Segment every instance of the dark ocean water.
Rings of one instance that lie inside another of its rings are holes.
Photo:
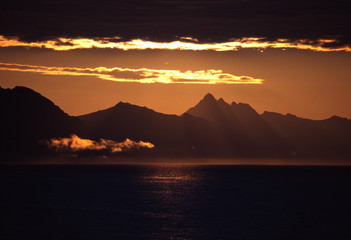
[[[118,239],[265,239],[269,240],[280,239],[351,239],[351,167],[291,166],[258,166],[156,164],[152,165],[70,165],[0,166],[0,204],[1,224],[0,239],[97,239],[101,240]]]

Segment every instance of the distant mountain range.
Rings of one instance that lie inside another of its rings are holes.
[[[146,141],[154,144],[155,148],[139,153],[146,156],[183,157],[238,157],[242,158],[251,157],[315,157],[332,158],[351,157],[351,120],[335,116],[325,120],[311,120],[298,117],[290,114],[284,115],[267,111],[259,115],[249,104],[235,103],[228,104],[221,98],[217,100],[211,94],[207,94],[199,103],[180,116],[159,113],[147,108],[121,102],[111,108],[76,117],[70,116],[49,100],[33,90],[23,87],[16,87],[12,89],[0,89],[0,110],[1,114],[0,123],[2,127],[0,139],[0,154],[50,154],[50,150],[40,142],[45,139],[68,137],[73,133],[83,138],[95,140],[103,138],[118,141],[123,141],[127,138],[137,141]]]

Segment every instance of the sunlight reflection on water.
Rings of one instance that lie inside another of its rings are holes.
[[[143,181],[150,183],[169,184],[197,183],[201,181],[203,177],[201,172],[197,171],[192,165],[176,164],[156,164],[158,165],[153,165],[146,169],[143,178],[142,176]]]
[[[311,240],[350,239],[351,234],[349,221],[351,196],[350,184],[351,180],[351,167],[311,166],[255,166],[176,164],[141,164],[137,165],[65,165],[1,166],[0,171],[0,188],[3,193],[0,198],[0,205],[2,224],[0,239],[47,239],[54,240],[69,239],[104,240],[127,239],[177,239],[181,240],[234,239],[265,239],[269,240],[292,239]]]
[[[152,233],[153,239],[189,239],[189,234],[195,236],[201,236],[201,230],[196,227],[195,220],[192,219],[192,211],[194,204],[197,204],[197,190],[201,188],[204,179],[203,172],[190,165],[162,164],[164,165],[154,165],[147,168],[141,178],[145,191],[145,205],[150,207],[143,213],[147,216],[157,220],[159,224],[159,230]],[[188,224],[184,224],[185,220]]]

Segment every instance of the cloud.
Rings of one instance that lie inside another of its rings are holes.
[[[315,40],[328,38],[339,40],[339,46],[351,44],[351,38],[349,21],[351,16],[351,2],[347,0],[264,0],[205,0],[201,1],[183,0],[99,0],[85,0],[84,3],[78,1],[64,0],[37,0],[33,1],[23,0],[4,0],[0,10],[0,35],[9,36],[17,36],[26,41],[41,41],[60,37],[73,38],[82,37],[86,38],[119,36],[126,40],[138,39],[151,40],[161,42],[173,42],[176,36],[186,36],[198,39],[201,42],[226,42],[231,38],[254,37],[260,37],[273,40],[282,39],[296,40],[301,39]]]
[[[229,73],[223,73],[222,70],[209,69],[211,70],[188,71],[182,72],[178,70],[162,70],[142,68],[139,69],[123,68],[116,67],[112,68],[103,67],[89,68],[63,67],[53,67],[30,65],[10,63],[0,63],[0,71],[11,71],[37,73],[47,75],[85,76],[96,77],[101,79],[119,82],[140,83],[152,83],[175,84],[262,84],[264,80],[248,76],[236,76]]]
[[[351,52],[351,48],[347,46],[339,46],[337,39],[320,39],[313,41],[305,39],[296,40],[282,39],[277,39],[273,41],[269,41],[264,38],[241,38],[225,42],[213,43],[201,43],[196,39],[189,37],[180,37],[180,40],[169,42],[156,42],[137,39],[126,41],[121,41],[119,37],[107,38],[97,38],[93,39],[83,38],[60,38],[46,41],[34,42],[26,42],[22,41],[17,38],[8,38],[4,36],[0,36],[0,47],[16,47],[39,48],[43,48],[52,49],[56,51],[65,51],[79,49],[90,49],[92,48],[130,50],[144,50],[148,49],[165,50],[172,50],[205,51],[209,50],[214,51],[236,51],[240,49],[261,49],[261,50],[270,48],[279,49],[295,49],[317,51],[327,52],[334,51],[340,51]]]
[[[112,140],[100,139],[99,141],[95,141],[88,139],[84,139],[80,138],[76,135],[72,134],[69,138],[53,138],[44,142],[51,149],[58,152],[70,152],[93,151],[103,151],[101,150],[107,151],[111,153],[123,152],[140,149],[141,148],[148,148],[150,149],[156,147],[152,143],[140,141],[138,142],[127,139],[122,142],[116,142]]]

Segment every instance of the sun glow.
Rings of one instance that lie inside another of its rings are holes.
[[[135,39],[127,41],[122,41],[120,37],[104,38],[58,38],[53,40],[33,42],[26,42],[22,41],[17,38],[9,38],[4,36],[0,36],[0,47],[19,47],[52,49],[56,51],[65,51],[79,49],[103,48],[126,50],[144,50],[148,49],[165,50],[180,50],[203,51],[207,50],[218,51],[236,51],[242,49],[257,49],[262,50],[272,48],[285,50],[286,49],[296,49],[327,52],[338,51],[350,52],[351,48],[347,46],[333,47],[327,47],[331,44],[338,42],[333,39],[321,39],[314,41],[303,39],[299,40],[279,39],[272,41],[268,41],[263,38],[246,38],[234,39],[231,41],[216,43],[201,43],[196,39],[189,37],[179,37],[180,40],[169,42],[156,42],[139,39]]]

